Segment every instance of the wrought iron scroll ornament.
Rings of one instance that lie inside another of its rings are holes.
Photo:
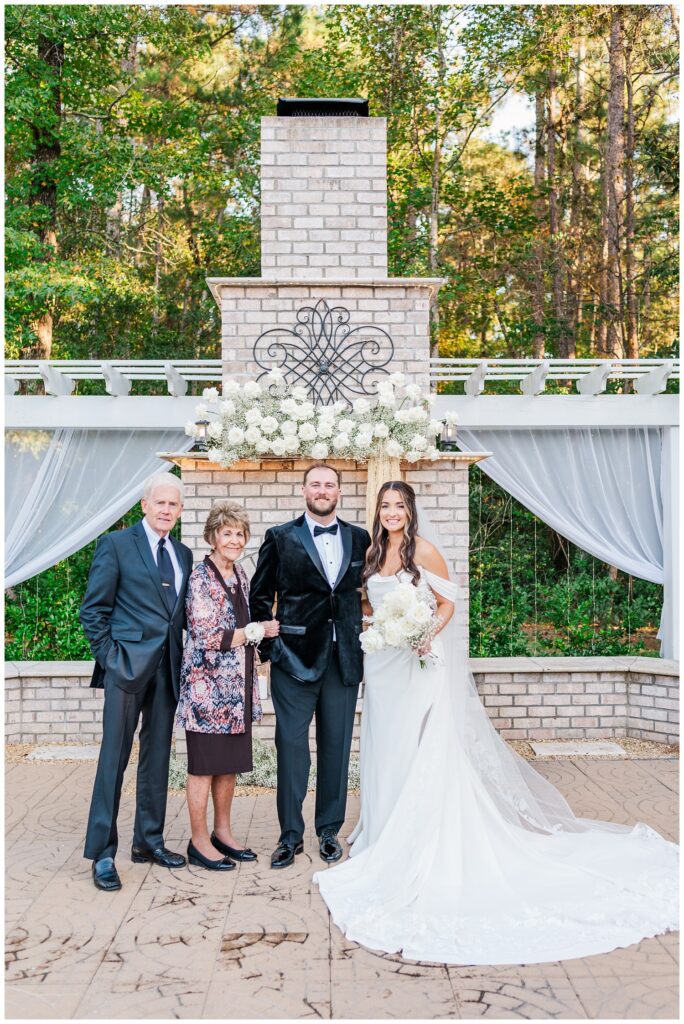
[[[328,404],[342,399],[349,404],[354,397],[374,394],[373,382],[390,371],[384,368],[392,361],[394,348],[390,334],[376,325],[350,326],[350,311],[342,306],[331,307],[322,298],[315,306],[301,307],[296,314],[296,323],[292,328],[276,327],[263,332],[254,344],[253,355],[255,363],[264,370],[259,379],[276,366],[280,368],[288,384],[306,386],[314,404]]]

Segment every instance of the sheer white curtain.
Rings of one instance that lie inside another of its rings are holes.
[[[479,464],[481,469],[543,521],[582,549],[632,575],[660,584],[664,583],[663,532],[663,512],[661,492],[661,460],[662,436],[659,428],[620,428],[468,429],[459,427],[459,447],[464,451],[492,451],[493,455]],[[672,657],[673,637],[661,635],[661,655]]]
[[[178,430],[84,430],[65,428],[52,431],[30,430],[6,430],[5,451],[5,473],[6,587],[15,585],[45,570],[87,544],[108,528],[141,498],[145,479],[154,472],[170,469],[169,463],[157,458],[155,453],[161,451],[186,451],[193,441]]]

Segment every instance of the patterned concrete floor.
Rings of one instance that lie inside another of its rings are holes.
[[[294,868],[275,873],[267,865],[276,835],[275,798],[269,793],[236,799],[236,832],[261,854],[260,860],[221,877],[192,867],[173,872],[146,865],[133,865],[128,858],[133,800],[124,795],[120,823],[122,846],[117,863],[125,887],[115,894],[96,893],[90,879],[90,865],[80,853],[94,767],[92,763],[21,762],[7,766],[7,946],[6,1018],[222,1019],[299,1018],[493,1019],[673,1019],[677,1017],[677,935],[665,935],[613,953],[558,963],[517,967],[450,967],[403,961],[399,957],[372,953],[345,940],[331,922],[310,876],[321,865],[310,825],[305,850]],[[676,760],[611,761],[581,759],[540,762],[537,767],[566,794],[577,814],[623,822],[645,821],[675,839],[677,766]],[[170,848],[184,851],[189,834],[183,796],[170,798],[167,837]],[[351,796],[348,819],[354,819],[359,802]]]

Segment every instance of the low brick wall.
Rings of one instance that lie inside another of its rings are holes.
[[[677,662],[646,658],[494,658],[469,660],[480,693],[494,725],[505,738],[525,740],[562,739],[603,739],[626,736],[666,743],[678,743],[679,678]],[[5,664],[5,711],[7,743],[99,742],[101,733],[102,691],[89,689],[92,662],[11,662]],[[255,736],[272,742],[275,724],[271,700],[264,700],[265,717],[255,730]],[[362,697],[358,703],[353,747],[357,751]],[[184,733],[177,733],[176,748],[179,753],[185,750]]]

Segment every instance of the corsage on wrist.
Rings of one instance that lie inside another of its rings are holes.
[[[265,635],[265,628],[261,623],[255,622],[250,622],[245,627],[245,637],[247,643],[256,646],[262,641]]]

